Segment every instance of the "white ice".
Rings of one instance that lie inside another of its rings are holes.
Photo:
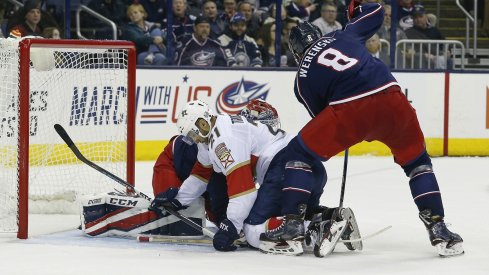
[[[441,259],[429,243],[427,233],[418,218],[418,212],[412,200],[407,178],[390,157],[349,157],[345,204],[354,210],[362,233],[366,235],[392,224],[391,229],[375,237],[364,241],[364,251],[352,253],[339,243],[332,255],[324,258],[317,258],[310,254],[294,257],[268,255],[248,249],[225,253],[214,251],[211,247],[141,243],[128,239],[84,237],[76,228],[79,224],[79,217],[66,215],[30,217],[30,239],[17,241],[12,235],[0,234],[0,274],[169,274],[248,274],[292,274],[380,274],[489,274],[489,217],[489,158],[434,158],[433,163],[442,193],[446,216],[446,222],[452,224],[449,228],[464,238],[465,255]],[[322,200],[323,205],[336,206],[339,202],[343,157],[335,157],[325,164],[329,177]],[[152,162],[137,163],[137,186],[141,191],[151,194]]]

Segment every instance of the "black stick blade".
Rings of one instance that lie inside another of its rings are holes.
[[[68,147],[71,147],[74,143],[65,130],[60,124],[55,124],[54,127],[59,136],[64,140]]]

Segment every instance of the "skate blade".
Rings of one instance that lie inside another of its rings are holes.
[[[314,248],[314,255],[317,257],[324,257],[330,254],[334,249],[339,239],[344,232],[346,228],[347,220],[343,220],[338,222],[334,222],[330,229],[325,234],[319,244],[316,244]]]
[[[463,255],[464,253],[462,243],[457,243],[448,248],[447,247],[448,242],[443,242],[436,245],[435,246],[440,257],[449,257]]]
[[[280,243],[273,242],[261,241],[259,246],[259,250],[264,253],[269,254],[278,255],[297,256],[302,255],[304,252],[302,245],[302,241],[290,240],[288,241],[283,241]]]

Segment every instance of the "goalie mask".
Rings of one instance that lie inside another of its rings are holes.
[[[210,131],[204,134],[201,130],[197,125],[198,120],[201,119],[205,120],[211,126],[211,119],[214,114],[213,112],[206,103],[199,100],[187,102],[187,104],[180,112],[177,119],[177,127],[179,132],[184,136],[183,141],[190,145],[194,144],[199,139],[206,139],[210,136]]]
[[[304,52],[316,41],[323,36],[322,35],[320,29],[316,26],[311,23],[306,21],[299,24],[291,29],[289,37],[289,49],[293,54],[296,62],[298,66],[302,58]]]
[[[250,101],[241,112],[241,115],[245,117],[254,121],[258,121],[262,123],[270,126],[275,129],[280,129],[280,120],[278,114],[276,110],[273,106],[266,102],[260,99],[255,99]]]

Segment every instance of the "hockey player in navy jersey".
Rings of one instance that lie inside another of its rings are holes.
[[[380,4],[370,3],[363,4],[358,0],[352,0],[347,10],[349,21],[344,28],[322,36],[317,27],[305,21],[291,30],[289,45],[299,65],[294,87],[296,96],[313,118],[289,144],[291,154],[295,154],[297,159],[320,158],[324,161],[346,149],[362,141],[380,141],[389,147],[396,163],[400,165],[410,179],[409,184],[414,201],[420,211],[419,216],[426,228],[432,245],[436,247],[441,256],[463,254],[462,237],[448,230],[444,220],[445,215],[439,187],[433,171],[431,160],[427,153],[422,132],[415,112],[402,92],[398,83],[387,67],[379,60],[371,56],[364,46],[366,40],[378,30],[383,21],[383,8]]]

